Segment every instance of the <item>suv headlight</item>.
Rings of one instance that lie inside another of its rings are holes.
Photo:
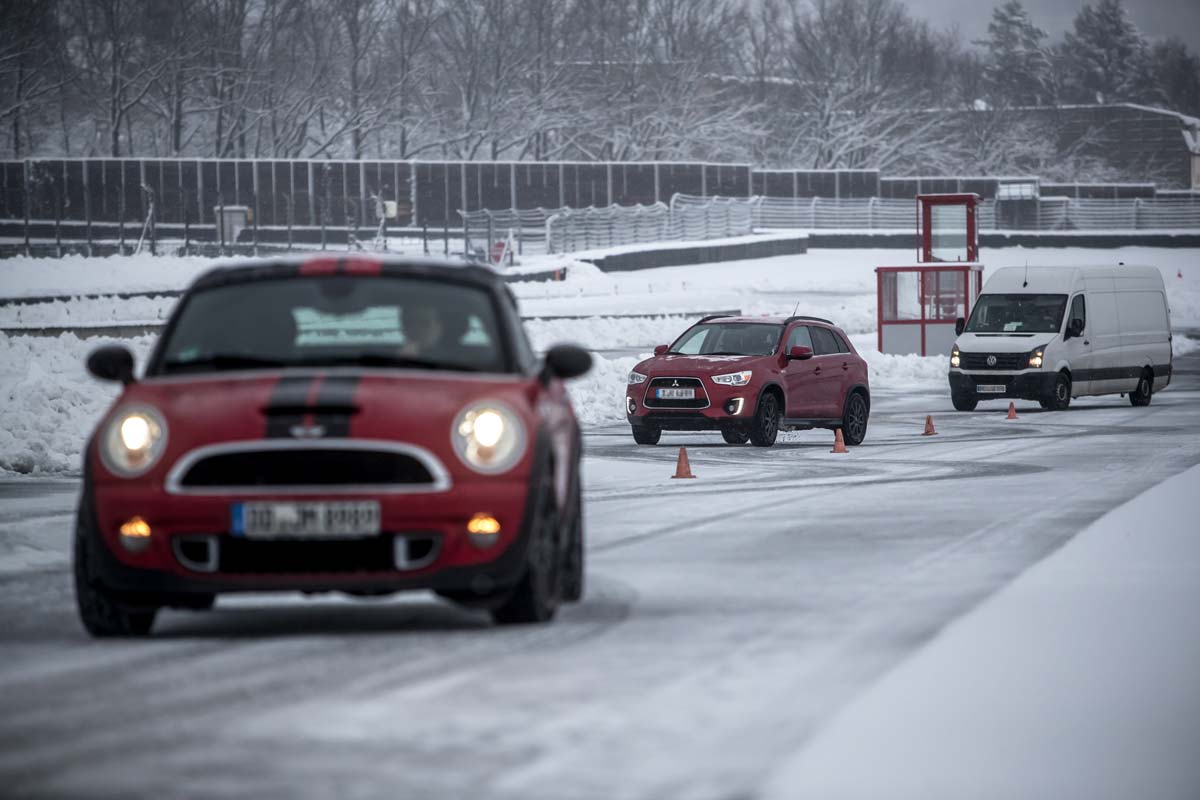
[[[630,385],[640,384],[647,381],[647,376],[632,370],[628,375],[627,384]]]
[[[750,382],[752,375],[751,369],[739,372],[713,376],[712,381],[717,384],[733,386],[744,386]]]
[[[487,474],[497,474],[511,469],[523,456],[526,448],[526,437],[524,424],[519,416],[505,404],[495,401],[481,401],[468,406],[461,411],[456,418],[451,431],[452,445],[459,458],[474,471]]]
[[[952,351],[950,359],[950,366],[953,368],[958,368],[960,365],[960,351],[956,346]]]
[[[1039,348],[1030,353],[1028,361],[1028,366],[1032,368],[1041,368],[1043,364],[1043,360],[1044,350]]]
[[[114,415],[105,430],[100,443],[101,460],[108,470],[121,477],[130,478],[143,474],[153,467],[162,456],[166,448],[168,428],[165,420],[158,410],[148,405],[133,405],[122,408]]]

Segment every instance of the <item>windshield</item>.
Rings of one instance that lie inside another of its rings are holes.
[[[697,325],[686,332],[678,339],[668,352],[674,354],[699,355],[739,355],[760,356],[774,353],[782,332],[782,326],[775,324],[747,323],[714,323]]]
[[[972,312],[964,331],[978,333],[1044,333],[1057,332],[1060,328],[1067,299],[1066,294],[983,294],[979,299]]]
[[[499,336],[497,318],[491,297],[484,289],[441,281],[402,277],[312,276],[245,282],[201,290],[188,298],[161,351],[157,372],[168,373],[301,366],[353,365],[496,372],[505,372],[509,363]]]

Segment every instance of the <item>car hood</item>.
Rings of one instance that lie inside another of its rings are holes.
[[[985,334],[965,333],[960,335],[956,341],[956,345],[961,352],[978,353],[1026,353],[1039,348],[1044,348],[1053,338],[1053,334],[1042,333],[1024,334]]]
[[[196,447],[224,442],[276,438],[328,439],[333,438],[378,439],[416,444],[438,453],[449,463],[450,429],[458,413],[471,402],[483,400],[499,401],[511,407],[531,430],[534,379],[521,376],[480,375],[434,371],[339,370],[298,370],[153,378],[130,385],[114,405],[113,411],[130,405],[149,404],[163,413],[169,427],[165,465]]]
[[[635,367],[636,371],[651,378],[658,377],[708,376],[731,373],[746,369],[751,369],[756,365],[772,358],[772,356],[711,356],[663,355],[644,360]]]

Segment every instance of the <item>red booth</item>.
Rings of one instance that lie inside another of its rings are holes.
[[[978,235],[976,209],[981,200],[977,194],[927,194],[917,196],[917,235],[919,244],[916,265],[877,267],[878,343],[880,352],[892,354],[949,354],[955,338],[955,320],[968,317],[981,290],[983,265],[978,262]]]

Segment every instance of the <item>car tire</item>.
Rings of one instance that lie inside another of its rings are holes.
[[[95,574],[94,561],[95,534],[90,523],[90,508],[85,504],[81,504],[78,513],[78,519],[74,541],[73,564],[74,585],[78,612],[82,625],[90,635],[97,638],[146,636],[152,628],[158,609],[154,607],[142,608],[130,608],[123,605],[101,585]]]
[[[1061,372],[1056,375],[1054,384],[1048,397],[1043,398],[1044,402],[1043,407],[1051,411],[1058,411],[1065,410],[1069,407],[1071,400],[1071,380],[1067,372]]]
[[[749,431],[737,429],[726,429],[721,431],[723,439],[727,444],[736,445],[744,445],[749,441],[750,435]]]
[[[661,430],[657,428],[649,426],[631,426],[634,440],[637,444],[653,446],[658,444],[661,437]]]
[[[779,428],[779,402],[774,392],[764,392],[760,399],[752,425],[749,432],[749,440],[752,445],[759,447],[770,447],[775,443]]]
[[[585,583],[585,562],[583,516],[580,492],[577,487],[573,503],[566,546],[564,550],[561,598],[563,602],[577,602],[582,599]]]
[[[976,396],[963,393],[952,392],[952,403],[955,410],[962,412],[968,412],[976,410],[978,399]]]
[[[1129,394],[1129,399],[1132,406],[1137,407],[1141,407],[1150,406],[1153,393],[1153,373],[1148,369],[1143,371],[1135,391]]]
[[[491,611],[492,620],[499,625],[531,624],[548,622],[554,617],[561,599],[562,559],[560,549],[562,521],[559,514],[554,488],[553,469],[549,469],[540,491],[536,521],[526,555],[526,565],[521,577],[509,596]]]
[[[869,416],[869,407],[862,393],[855,391],[848,396],[845,405],[842,423],[843,439],[845,444],[849,446],[860,445],[865,438]]]

